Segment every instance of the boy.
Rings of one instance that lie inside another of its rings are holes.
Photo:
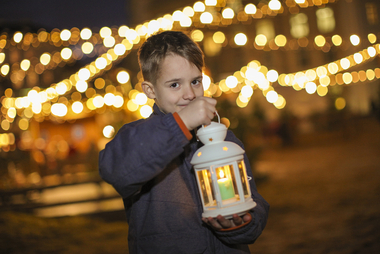
[[[194,153],[202,144],[196,141],[195,131],[199,126],[210,124],[216,110],[216,99],[203,97],[202,70],[204,63],[202,50],[191,39],[181,32],[166,31],[149,37],[139,50],[139,61],[144,79],[142,89],[148,97],[155,100],[154,113],[147,119],[143,119],[124,125],[112,141],[100,152],[99,167],[101,177],[113,185],[123,198],[129,226],[129,249],[131,253],[249,253],[248,244],[253,243],[261,233],[266,223],[269,205],[257,192],[254,180],[249,181],[253,199],[258,205],[242,217],[235,215],[230,221],[221,216],[214,218],[201,218],[202,206],[197,188],[196,179],[190,161]],[[243,145],[229,130],[225,139]],[[248,176],[253,176],[245,155]]]

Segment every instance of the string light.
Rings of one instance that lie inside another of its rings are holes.
[[[30,112],[36,114],[53,114],[60,117],[66,116],[69,107],[74,113],[81,113],[85,107],[94,110],[105,105],[119,108],[125,105],[132,112],[136,111],[141,106],[139,112],[144,117],[150,114],[149,105],[145,105],[153,102],[143,99],[143,104],[137,104],[130,100],[124,100],[123,94],[118,95],[111,93],[107,93],[103,96],[95,94],[84,103],[77,101],[71,103],[55,103],[51,104],[50,100],[58,100],[59,96],[77,90],[83,93],[87,91],[89,82],[106,70],[110,69],[113,61],[128,54],[132,49],[134,44],[139,44],[142,38],[148,36],[159,29],[168,30],[172,29],[174,20],[178,20],[182,27],[195,27],[198,23],[209,24],[216,22],[210,8],[215,8],[217,1],[207,1],[206,6],[201,2],[196,2],[193,7],[185,7],[179,16],[180,20],[174,16],[168,15],[138,26],[134,30],[122,25],[118,30],[118,39],[113,34],[112,30],[108,27],[103,27],[98,34],[93,34],[90,28],[65,30],[60,31],[56,29],[50,33],[42,31],[35,35],[39,43],[51,41],[53,46],[62,47],[62,42],[69,41],[74,45],[79,42],[79,38],[89,41],[81,43],[81,51],[85,54],[91,54],[94,50],[96,44],[101,43],[108,49],[107,53],[100,56],[92,63],[71,76],[66,82],[61,82],[37,93],[42,98],[39,103],[28,102],[28,98],[9,98],[11,102],[2,103],[7,112],[7,116],[15,118],[17,114],[16,108],[9,105],[19,105],[21,109],[33,108]],[[261,66],[264,70],[258,70],[257,62],[252,62],[240,70],[244,77],[231,76],[228,80],[222,80],[215,84],[210,80],[205,88],[209,93],[216,96],[222,92],[240,92],[237,100],[242,107],[247,106],[254,89],[259,88],[271,103],[277,108],[283,108],[286,104],[285,99],[273,89],[272,84],[276,82],[282,85],[292,86],[296,89],[304,89],[309,93],[317,93],[323,97],[328,91],[327,86],[333,83],[342,83],[347,84],[380,78],[380,69],[362,71],[350,73],[346,70],[356,65],[361,64],[378,55],[380,45],[373,45],[362,52],[358,52],[339,61],[330,63],[322,67],[326,70],[324,74],[314,75],[312,70],[302,71],[307,81],[302,81],[293,74],[279,74],[274,70],[268,71],[265,66]],[[270,13],[260,6],[259,10],[254,4],[247,4],[244,9],[245,15],[257,18]],[[59,53],[60,58],[66,61],[78,59],[78,54],[74,52],[68,47],[64,47]],[[278,47],[269,47],[273,50],[287,45],[288,41],[284,35],[277,35],[272,43]],[[218,5],[223,19],[231,19],[235,17],[234,11],[228,7]],[[45,53],[39,58],[42,66],[50,65],[56,59],[53,54]],[[2,64],[6,58],[4,53],[0,53],[1,75],[5,76],[9,74],[10,68],[9,64]],[[234,37],[236,45],[245,45],[249,39],[243,32]],[[227,39],[223,32],[215,32],[213,38],[214,43],[223,44]],[[261,47],[271,43],[264,35],[255,38],[255,43]],[[128,83],[130,78],[128,72],[119,72],[121,77],[116,80],[122,85]],[[204,37],[202,30],[195,30],[190,34],[195,41],[202,41]],[[273,10],[279,10],[283,7],[278,0],[271,0],[268,7]],[[317,2],[294,0],[303,8],[314,5],[321,5]],[[14,42],[20,43],[27,37],[18,31],[12,38]],[[343,40],[338,34],[331,37],[331,43],[336,46],[340,46]],[[318,47],[323,47],[327,42],[323,36],[317,36],[314,41]],[[33,66],[29,59],[25,59],[19,67],[26,71]],[[360,45],[360,38],[354,35],[349,38],[353,46]],[[104,80],[96,78],[94,85],[99,89],[104,88]],[[368,41],[373,44],[377,41],[376,35],[368,34]],[[4,48],[7,41],[0,38],[0,47]],[[1,125],[7,127],[7,123],[3,120]],[[100,36],[103,41],[98,41],[96,36]],[[25,120],[21,125],[25,128]],[[237,20],[242,20],[239,14]],[[123,79],[122,75],[129,76]],[[113,97],[115,104],[111,103]],[[195,13],[201,13],[197,17]],[[36,65],[35,69],[41,68]]]

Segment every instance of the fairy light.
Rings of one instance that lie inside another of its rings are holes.
[[[87,91],[89,82],[104,69],[108,70],[117,59],[133,48],[133,44],[138,44],[141,37],[148,36],[159,29],[168,30],[173,29],[173,20],[177,19],[168,14],[156,20],[152,20],[136,27],[135,29],[131,29],[126,26],[119,27],[118,36],[112,36],[112,30],[108,27],[103,27],[97,36],[93,36],[92,32],[89,28],[65,30],[60,31],[56,29],[51,32],[41,31],[36,35],[40,43],[49,41],[55,45],[63,46],[61,41],[68,41],[75,45],[79,40],[79,36],[84,40],[90,40],[81,45],[81,51],[85,54],[91,54],[94,50],[94,45],[100,43],[109,48],[105,54],[99,57],[93,62],[73,75],[69,83],[60,84],[39,93],[41,98],[41,103],[33,103],[26,98],[13,98],[14,105],[22,105],[17,110],[23,110],[32,105],[33,109],[27,109],[32,113],[40,111],[50,113],[46,108],[52,107],[50,103],[41,105],[42,101],[49,101],[69,92],[73,87],[83,92]],[[287,103],[279,93],[276,101],[272,98],[275,92],[271,83],[277,82],[281,85],[292,86],[298,91],[304,89],[308,92],[315,90],[320,96],[324,96],[328,91],[327,86],[337,84],[349,84],[353,82],[362,82],[380,78],[380,70],[366,70],[350,73],[347,69],[365,62],[370,58],[377,56],[380,49],[377,44],[362,51],[337,61],[315,68],[315,70],[324,68],[328,70],[318,75],[311,70],[303,71],[304,76],[295,79],[293,74],[279,74],[274,70],[268,70],[265,66],[254,68],[248,65],[241,69],[244,77],[230,76],[237,79],[238,83],[222,80],[217,85],[207,82],[206,90],[213,90],[212,95],[218,90],[218,94],[229,91],[240,92],[238,98],[240,106],[245,107],[250,99],[247,92],[258,88],[262,90],[266,97],[269,95],[270,100],[276,108],[282,108]],[[197,17],[204,24],[214,24],[213,17],[215,6],[218,2],[214,0],[214,4],[206,3],[207,7],[201,2],[196,2],[193,7],[185,7],[181,13],[179,23],[182,27],[193,27],[193,16],[198,12]],[[116,103],[112,104],[106,97],[112,97],[110,92],[103,96],[92,93],[94,97],[87,100],[86,104],[90,110],[94,110],[101,105],[100,100],[108,106],[122,107],[124,103],[123,95],[113,95]],[[80,59],[81,52],[73,51],[67,46],[58,53],[63,60],[70,62]],[[265,50],[274,50],[287,45],[287,38],[283,35],[277,35]],[[39,65],[50,66],[47,68],[55,68],[53,65],[62,61],[53,54],[41,56]],[[224,19],[231,19],[235,14],[232,9],[219,3],[218,7]],[[228,45],[224,43],[227,39],[223,32],[215,32],[212,39],[214,43]],[[243,11],[248,15],[256,15],[257,9],[254,4],[247,4]],[[193,39],[199,42],[205,38],[203,32],[194,30],[191,35]],[[268,7],[273,10],[281,10],[281,3],[277,0],[270,0]],[[342,45],[343,39],[338,35],[334,35],[331,39],[332,44],[338,47]],[[323,36],[319,36],[315,38],[316,46],[323,47],[327,42]],[[9,73],[11,67],[7,64],[3,64],[0,69],[3,76]],[[360,44],[360,38],[354,35],[349,38],[352,45],[356,46]],[[20,63],[20,68],[26,72],[32,66],[29,60],[29,68],[26,61]],[[22,41],[24,35],[20,33],[12,37],[17,44]],[[256,45],[262,46],[261,51],[268,42],[263,39],[255,41]],[[374,44],[378,38],[373,34],[368,34],[368,41]],[[305,1],[294,1],[304,8],[309,6]],[[234,39],[236,45],[242,46],[246,45],[248,38],[242,33],[246,38],[245,44]],[[5,62],[5,54],[0,54],[0,63]],[[0,48],[4,48],[6,41],[0,40]],[[125,37],[124,42],[116,38]],[[26,116],[32,117],[33,115],[19,113]],[[314,84],[312,90],[309,84]],[[132,100],[128,100],[124,102],[127,104]],[[41,67],[33,66],[36,70]],[[274,6],[279,3],[279,8]],[[98,41],[100,36],[103,41]],[[289,46],[284,49],[289,51]]]
[[[256,6],[254,4],[250,3],[251,4],[247,4],[244,8],[244,10],[246,14],[250,14],[252,15],[256,14],[257,10]]]

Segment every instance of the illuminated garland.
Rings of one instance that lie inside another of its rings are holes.
[[[211,17],[216,13],[220,14],[232,8],[224,8],[227,1],[216,1],[215,5],[206,0],[206,6],[201,2],[196,2],[193,8],[186,6],[182,12],[176,10],[172,15],[168,15],[137,26],[134,30],[122,25],[118,31],[118,36],[113,35],[112,29],[104,28],[105,36],[101,35],[104,46],[115,44],[94,61],[66,79],[46,89],[32,89],[27,96],[16,98],[12,97],[12,90],[7,90],[1,102],[3,117],[1,124],[2,130],[8,130],[18,114],[21,118],[18,126],[23,130],[27,129],[29,120],[33,117],[38,121],[43,121],[46,116],[51,117],[51,113],[56,110],[57,119],[67,119],[89,113],[102,108],[106,105],[119,110],[124,108],[132,112],[138,112],[143,116],[149,115],[153,101],[147,99],[141,91],[135,89],[131,89],[128,73],[123,72],[123,76],[128,76],[121,84],[126,84],[125,88],[112,86],[104,96],[97,94],[93,88],[92,96],[82,102],[78,92],[84,93],[90,82],[112,67],[114,63],[125,57],[147,37],[160,30],[185,29],[205,26],[207,22],[202,22],[202,16]],[[278,81],[280,85],[293,86],[294,89],[299,90],[305,88],[308,92],[313,91],[306,85],[314,82],[317,92],[319,87],[326,87],[335,83],[350,84],[347,72],[339,73],[351,67],[342,68],[335,72],[331,72],[313,79],[308,76],[313,70],[316,74],[323,66],[294,74],[279,74],[274,70],[269,70],[257,61],[253,61],[231,76],[214,84],[205,74],[204,83],[208,86],[205,93],[210,96],[218,97],[221,93],[234,92],[239,93],[236,104],[241,107],[247,106],[254,89],[260,88],[269,102],[273,103],[278,108],[283,108],[286,103],[285,99],[275,91],[272,84]],[[262,18],[266,15],[276,15],[283,12],[283,7],[276,11],[269,8],[270,3],[277,1],[271,0],[268,5],[262,4],[256,6],[249,4],[245,7],[245,12],[237,15],[239,21],[244,21],[244,18]],[[297,12],[298,5],[302,8],[337,2],[333,0],[295,1],[291,0],[286,2],[290,12]],[[355,72],[351,73],[351,82],[362,82],[379,77],[379,70],[367,70],[365,80],[362,73],[356,76]],[[370,58],[359,52],[366,61],[371,59],[379,54],[379,46],[372,47],[376,52],[369,48],[366,51]],[[232,24],[229,19],[222,18],[210,21],[209,26],[220,25],[227,26]],[[64,98],[69,92],[73,92],[71,102]],[[377,38],[370,34],[368,38],[372,44]],[[0,38],[0,48],[4,48],[6,41]],[[105,42],[107,38],[114,41],[109,44]],[[323,82],[329,77],[330,81],[327,85]],[[65,39],[64,34],[69,30],[60,32]],[[307,83],[299,81],[304,80],[307,75]],[[97,81],[103,79],[99,78],[94,81],[95,87]],[[4,57],[0,54],[0,64]],[[355,55],[348,57],[355,60]],[[0,69],[3,73],[4,64]],[[89,40],[94,37],[88,37]]]

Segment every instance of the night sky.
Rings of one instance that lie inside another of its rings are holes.
[[[0,0],[0,31],[12,27],[16,28],[19,26],[29,26],[33,28],[44,28],[48,31],[54,28],[65,29],[69,29],[73,27],[83,28],[88,27],[92,29],[100,28],[104,26],[113,26],[128,25],[128,15],[127,0],[114,0],[110,1],[100,0],[63,0],[65,1],[53,0]]]

